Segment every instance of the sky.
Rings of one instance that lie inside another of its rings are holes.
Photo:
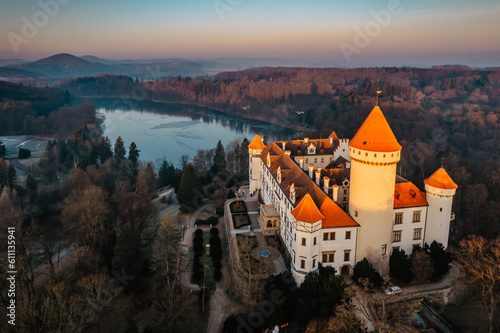
[[[210,59],[222,57],[249,57],[291,59],[296,61],[326,63],[339,66],[392,64],[397,65],[419,63],[462,63],[471,65],[500,66],[500,0],[373,0],[365,1],[313,0],[309,1],[283,0],[143,0],[0,0],[0,59],[20,58],[34,60],[58,53],[70,53],[78,56],[91,55],[111,59],[144,59],[177,57],[192,59]]]

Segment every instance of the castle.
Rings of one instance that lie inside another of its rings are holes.
[[[266,235],[278,234],[290,257],[292,273],[297,283],[301,284],[308,273],[317,269],[319,264],[334,267],[339,273],[351,275],[355,264],[365,257],[384,278],[389,275],[389,256],[395,249],[401,249],[410,254],[415,247],[436,241],[447,247],[450,223],[454,216],[451,211],[453,199],[457,186],[442,167],[425,180],[425,192],[420,191],[412,182],[396,175],[396,167],[401,157],[401,148],[379,106],[375,106],[351,141],[338,138],[334,131],[327,139],[280,141],[265,145],[257,134],[249,146],[249,189],[253,196],[260,192],[263,203],[260,208],[259,222]]]

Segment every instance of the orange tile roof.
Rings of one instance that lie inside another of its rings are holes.
[[[320,212],[317,207],[309,193],[308,192],[291,213],[297,221],[300,221],[312,223],[316,222],[324,218],[324,217]]]
[[[430,186],[442,189],[454,189],[458,188],[458,186],[451,178],[445,170],[445,169],[441,167],[432,175],[428,178],[424,180],[424,183]]]
[[[408,182],[395,183],[394,204],[394,208],[416,207],[421,206],[427,206],[428,204],[425,193],[419,190],[413,183],[408,181]]]
[[[360,225],[356,222],[347,214],[328,196],[324,201],[320,208],[320,211],[324,216],[322,223],[322,228],[348,227],[357,227]]]
[[[403,148],[399,144],[381,110],[378,106],[375,106],[355,135],[352,140],[350,140],[349,145],[354,148],[363,150],[379,152],[392,152],[401,150]]]
[[[265,146],[261,139],[258,135],[255,135],[254,139],[252,141],[248,146],[248,148],[256,150],[258,150],[266,148],[266,144]]]

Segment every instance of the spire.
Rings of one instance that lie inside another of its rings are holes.
[[[325,217],[321,214],[312,198],[308,192],[291,213],[297,221],[300,221],[312,223],[317,222]]]
[[[449,175],[442,166],[433,174],[428,178],[423,181],[426,185],[441,189],[454,189],[458,188],[458,185],[453,181]]]
[[[248,146],[249,149],[258,150],[266,148],[266,147],[259,136],[257,135],[256,134],[254,138],[252,141]]]
[[[377,93],[376,102],[376,106],[380,105],[379,104],[379,94],[383,92],[379,90],[377,90],[376,93]]]
[[[349,142],[349,146],[357,149],[376,152],[394,152],[399,151],[403,148],[399,144],[390,127],[379,106],[375,106],[351,141]]]

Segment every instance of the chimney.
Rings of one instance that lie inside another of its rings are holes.
[[[278,166],[277,173],[277,180],[280,185],[282,178],[281,168],[282,167]]]
[[[320,180],[321,172],[319,171],[315,171],[316,179],[316,183],[319,187],[320,185]]]
[[[299,157],[299,165],[301,169],[304,169],[304,159],[303,157]]]
[[[329,188],[329,183],[330,179],[327,177],[323,177],[324,183],[324,189],[323,189],[326,194],[328,194]]]
[[[290,199],[293,205],[294,203],[295,205],[296,196],[295,187],[293,181],[290,186]]]
[[[285,151],[286,147],[286,143],[284,140],[282,143],[282,150]]]
[[[287,150],[284,151],[285,155],[290,156],[291,156],[291,151]]]
[[[307,144],[308,144],[309,140],[310,139],[306,137],[305,139],[304,137],[304,143]]]
[[[330,145],[333,145],[333,136],[331,136],[329,137],[330,143]]]
[[[346,168],[350,168],[351,166],[351,162],[350,161],[346,161]]]
[[[312,180],[313,178],[314,174],[313,176],[314,166],[310,164],[309,165],[309,176]]]
[[[333,191],[332,196],[333,201],[336,202],[338,201],[338,196],[339,186],[337,185],[333,185],[332,188]]]

